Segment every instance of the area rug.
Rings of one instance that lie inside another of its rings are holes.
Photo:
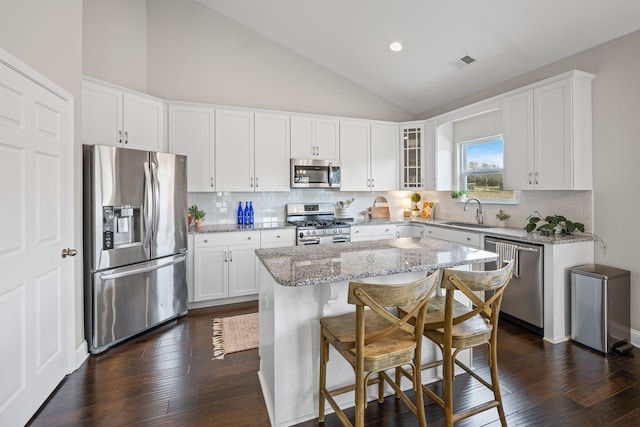
[[[227,354],[257,348],[259,336],[258,313],[248,314],[222,318],[213,318],[213,338],[214,356],[212,360],[217,360],[224,359],[225,354]]]

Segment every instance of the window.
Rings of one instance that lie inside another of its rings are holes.
[[[460,155],[461,189],[466,190],[469,197],[475,197],[479,199],[487,199],[514,200],[514,191],[504,191],[503,186],[504,143],[501,135],[469,141],[460,143]]]

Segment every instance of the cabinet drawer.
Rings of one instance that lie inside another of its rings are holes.
[[[242,231],[240,232],[233,232],[215,233],[199,234],[195,236],[194,243],[195,248],[211,246],[230,245],[255,244],[260,244],[260,231]]]
[[[384,236],[395,237],[396,233],[396,226],[393,224],[375,224],[377,225],[372,225],[352,226],[351,229],[352,237],[363,237],[380,236]]]
[[[477,233],[459,230],[448,229],[443,227],[424,226],[424,237],[429,237],[469,246],[480,247],[481,235]]]
[[[265,230],[261,231],[261,242],[263,246],[268,245],[273,247],[274,244],[281,244],[282,246],[286,246],[295,245],[296,238],[295,233],[296,232],[294,228],[289,229]]]

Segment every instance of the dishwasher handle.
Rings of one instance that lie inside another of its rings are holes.
[[[520,246],[516,244],[518,252],[519,251],[532,252],[536,253],[540,252],[540,249],[537,249]],[[485,243],[491,243],[495,244],[498,243],[498,240],[491,239],[487,238],[485,238]],[[512,243],[512,242],[503,240],[503,242],[505,242]]]

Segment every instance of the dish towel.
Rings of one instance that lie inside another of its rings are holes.
[[[498,259],[497,264],[498,268],[502,268],[503,262],[514,259],[513,277],[519,277],[519,267],[518,250],[518,246],[514,244],[502,242],[496,242],[496,251],[498,255]]]

